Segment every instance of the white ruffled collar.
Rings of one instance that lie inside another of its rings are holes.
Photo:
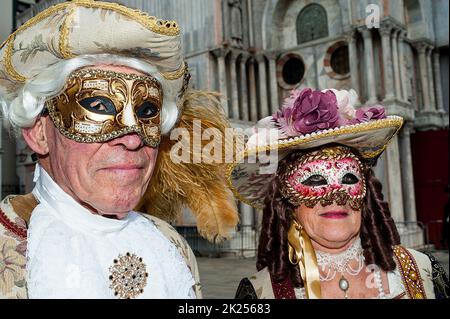
[[[78,203],[62,190],[41,167],[36,167],[36,186],[33,192],[40,202],[33,211],[29,225],[27,237],[27,285],[29,298],[117,298],[117,293],[124,284],[133,281],[132,287],[142,289],[136,298],[196,298],[192,287],[195,282],[191,273],[176,246],[149,220],[136,212],[129,212],[125,220],[113,220],[93,214]],[[130,273],[122,274],[122,268],[130,266]],[[144,271],[146,279],[136,279],[131,275],[142,276]],[[140,266],[131,270],[133,265]]]
[[[56,183],[46,171],[38,164],[36,164],[34,179],[35,183],[35,187],[32,192],[39,201],[47,206],[55,217],[71,227],[85,232],[108,233],[122,230],[133,218],[133,214],[129,214],[124,218],[120,220],[107,218],[100,215],[96,215],[80,204],[63,190]]]

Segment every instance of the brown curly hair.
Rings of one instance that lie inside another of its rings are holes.
[[[263,210],[262,231],[259,241],[257,259],[257,271],[267,267],[273,279],[277,282],[283,282],[288,275],[294,286],[299,287],[303,286],[298,266],[292,265],[289,260],[287,235],[294,215],[295,207],[284,198],[280,191],[281,182],[279,178],[289,164],[295,161],[306,153],[299,151],[294,151],[279,162],[277,177],[273,179],[270,186],[265,199],[265,206]],[[381,182],[375,177],[373,170],[369,168],[375,164],[371,163],[366,163],[364,172],[367,191],[361,211],[362,215],[360,235],[366,265],[375,264],[385,271],[394,270],[396,266],[393,255],[393,246],[400,244],[400,238],[387,203],[383,199]],[[357,151],[352,151],[357,155]]]

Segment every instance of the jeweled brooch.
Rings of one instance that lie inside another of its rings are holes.
[[[109,268],[110,274],[109,279],[111,283],[110,287],[113,291],[115,296],[121,299],[130,299],[134,298],[143,292],[147,284],[148,274],[146,270],[146,266],[143,262],[143,259],[134,254],[127,252],[124,256],[120,255],[117,258],[113,260],[113,265]]]

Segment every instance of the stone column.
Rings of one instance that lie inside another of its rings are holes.
[[[389,145],[386,150],[387,179],[389,192],[388,200],[390,208],[391,214],[395,222],[403,222],[404,220],[402,181],[400,162],[400,155],[398,141],[398,137],[396,134],[392,139]]]
[[[212,52],[217,59],[218,63],[218,77],[219,91],[222,95],[221,99],[221,103],[224,109],[226,116],[229,116],[230,113],[229,108],[227,92],[226,77],[226,72],[225,57],[228,52],[229,51],[222,48],[220,48],[212,51]]]
[[[267,77],[266,68],[265,57],[263,54],[259,54],[255,56],[258,63],[259,78],[258,81],[260,97],[260,106],[259,104],[260,112],[260,117],[263,118],[269,115],[270,111],[269,110],[269,104],[267,90]]]
[[[391,43],[390,38],[392,30],[392,25],[385,23],[380,27],[380,32],[382,40],[382,55],[384,71],[384,83],[385,95],[384,100],[390,100],[394,99],[394,90],[393,92],[394,86],[393,77],[392,66]]]
[[[358,100],[356,101],[356,105],[360,105],[360,99],[361,89],[359,84],[358,60],[356,42],[355,34],[355,30],[350,30],[352,31],[348,32],[346,38],[348,43],[349,53],[350,71],[352,87],[357,93],[358,95]]]
[[[401,99],[401,86],[400,79],[399,60],[398,39],[399,31],[401,30],[395,29],[394,30],[392,37],[392,41],[393,47],[392,45],[393,66],[394,72],[395,86],[395,90],[394,94],[397,99]]]
[[[268,75],[270,83],[270,112],[271,114],[276,113],[279,108],[279,102],[278,89],[277,76],[276,63],[277,53],[275,52],[269,52],[271,53],[266,53],[266,55],[269,61],[269,75]]]
[[[443,104],[443,96],[441,80],[440,61],[439,59],[440,55],[436,50],[433,54],[434,78],[435,76],[435,87],[437,106],[438,112],[445,113],[444,107]]]
[[[404,101],[408,101],[407,83],[409,80],[406,75],[406,58],[405,56],[406,52],[405,48],[406,44],[405,40],[407,35],[405,30],[401,30],[399,34],[399,53],[400,75],[400,80],[402,89],[402,93],[401,96]]]
[[[245,52],[243,52],[240,56],[239,64],[240,74],[240,83],[238,84],[241,88],[240,92],[240,96],[241,106],[240,104],[241,112],[242,117],[241,115],[242,120],[247,121],[249,120],[249,116],[248,99],[247,76],[246,67],[246,63],[249,56],[250,55]]]
[[[436,104],[435,93],[434,79],[433,72],[433,66],[432,57],[433,47],[430,46],[427,51],[426,53],[427,65],[428,73],[429,93],[430,102],[431,110],[435,111],[436,110],[437,110]]]
[[[374,66],[373,47],[371,31],[367,28],[363,28],[362,33],[364,41],[364,47],[366,67],[366,73],[365,71],[367,81],[368,93],[368,99],[367,104],[373,104],[377,102],[376,92],[376,88],[374,74]]]
[[[373,57],[373,53],[372,34],[370,30],[366,28],[362,28],[361,31],[363,36],[364,42],[364,49],[365,57],[364,57],[366,64],[366,70],[365,74],[367,79],[367,85],[368,97],[367,104],[372,104],[377,102],[377,90],[375,86],[375,78],[374,74],[375,70]]]
[[[402,180],[403,192],[403,198],[405,217],[406,221],[411,222],[416,222],[417,220],[415,194],[413,172],[412,159],[411,148],[410,135],[413,128],[412,122],[406,122],[403,127],[399,134],[400,154],[400,159]]]
[[[242,202],[239,202],[240,217],[241,247],[244,249],[249,249],[246,251],[242,250],[242,255],[249,257],[254,256],[254,251],[256,251],[258,244],[258,240],[256,237],[256,233],[255,231],[256,227],[254,217],[254,211],[252,207],[247,205]]]
[[[429,96],[429,83],[427,73],[427,64],[426,53],[427,47],[428,45],[422,42],[415,44],[419,54],[419,59],[420,77],[422,89],[423,105],[423,111],[431,111],[430,101]]]
[[[256,61],[252,58],[249,65],[249,88],[248,88],[250,100],[250,121],[256,122],[258,119],[257,99],[256,92],[256,81],[257,83],[256,76],[255,68],[256,66]]]
[[[254,221],[253,220],[253,211],[252,207],[242,202],[239,202],[239,207],[241,214],[240,224],[244,226],[253,226]],[[250,228],[246,227],[247,230]]]
[[[231,102],[232,118],[235,119],[239,120],[240,119],[239,112],[239,100],[238,96],[239,88],[239,84],[237,78],[237,58],[240,52],[232,50],[231,54],[229,67],[230,69],[230,76],[231,84],[230,82],[231,92],[231,98],[230,102]]]

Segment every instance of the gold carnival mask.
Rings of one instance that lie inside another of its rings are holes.
[[[161,85],[152,77],[148,75],[143,76],[98,69],[84,69],[76,71],[70,75],[63,93],[47,101],[46,106],[54,124],[64,136],[78,142],[91,143],[104,142],[126,134],[134,132],[140,135],[146,145],[157,148],[161,140],[160,125],[161,108],[163,99]]]
[[[307,154],[294,163],[290,164],[286,172],[282,178],[283,182],[281,191],[284,197],[288,199],[291,204],[295,206],[300,206],[303,202],[307,207],[312,208],[319,202],[322,206],[326,206],[336,203],[341,206],[345,205],[348,202],[353,209],[361,209],[366,192],[366,185],[364,175],[364,166],[360,161],[357,156],[352,153],[350,149],[340,146],[321,149],[321,150]]]

